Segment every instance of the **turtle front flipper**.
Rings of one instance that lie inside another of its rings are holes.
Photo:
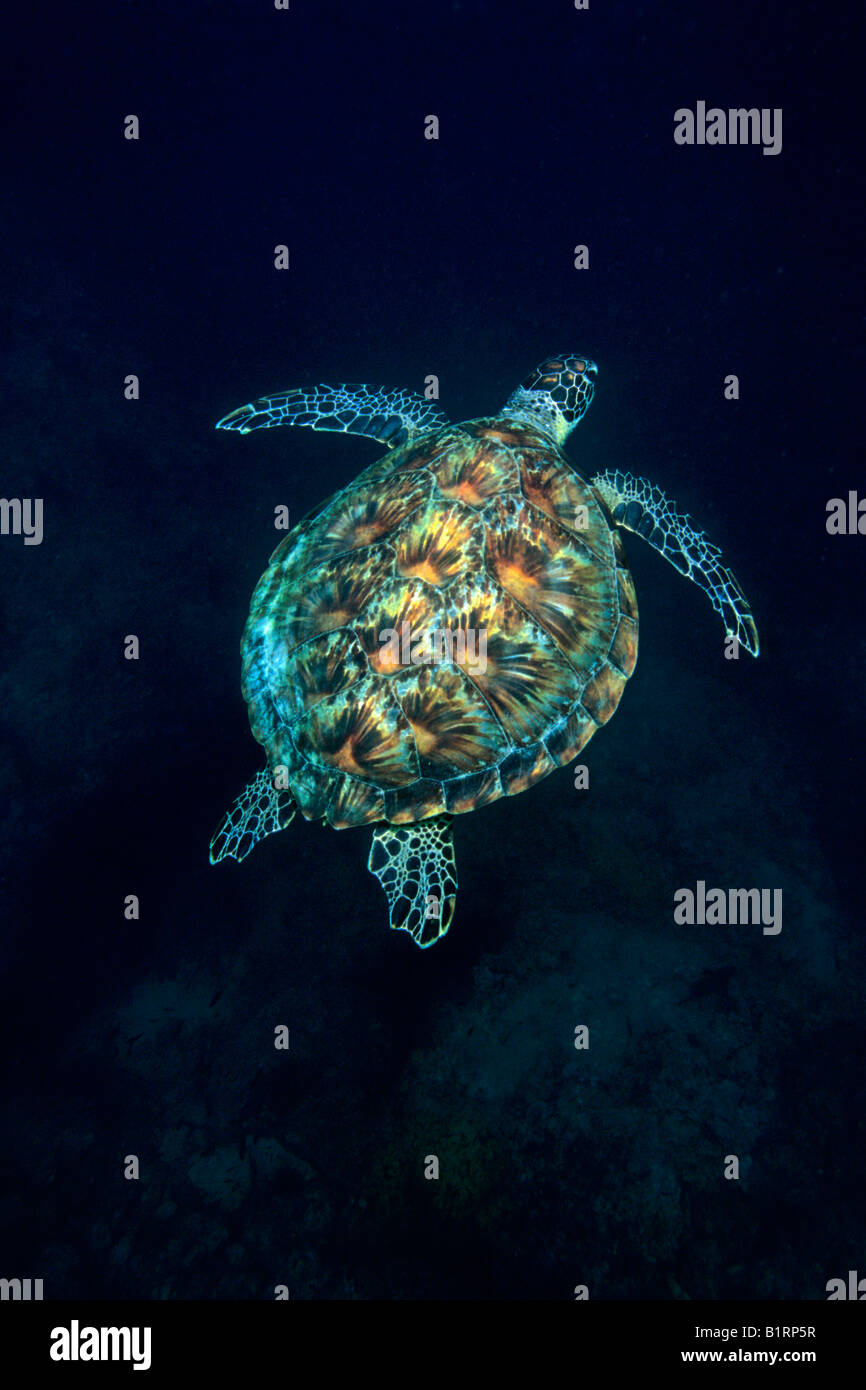
[[[248,785],[232,805],[212,838],[210,846],[210,862],[214,864],[229,856],[241,862],[260,840],[287,827],[295,816],[295,806],[290,791],[275,787],[270,770],[264,768]]]
[[[447,418],[434,403],[410,391],[355,384],[338,384],[333,386],[321,385],[275,393],[238,408],[219,421],[215,428],[236,431],[245,434],[257,429],[285,425],[304,426],[321,431],[332,431],[369,437],[391,447],[397,447],[418,434],[439,429],[448,424]]]
[[[680,572],[708,593],[713,607],[722,618],[729,637],[736,637],[740,645],[756,657],[759,653],[759,636],[750,606],[732,572],[723,564],[721,551],[693,526],[688,516],[681,516],[661,489],[644,479],[616,471],[609,471],[592,478],[592,484],[608,508],[615,523],[642,537]]]
[[[437,817],[405,826],[385,825],[374,829],[368,867],[383,886],[389,905],[389,925],[394,929],[408,931],[419,946],[427,948],[445,935],[452,920],[456,898],[457,876],[450,817]]]

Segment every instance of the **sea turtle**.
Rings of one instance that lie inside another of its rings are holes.
[[[286,424],[366,436],[388,446],[389,452],[299,523],[278,545],[254,593],[242,643],[242,685],[253,734],[266,750],[267,764],[235,802],[211,841],[211,860],[243,859],[260,839],[287,826],[296,811],[338,829],[370,824],[373,838],[368,865],[386,890],[391,927],[407,930],[422,948],[443,937],[452,919],[457,885],[452,837],[452,818],[526,789],[577,754],[613,713],[636,663],[638,607],[619,529],[633,530],[706,591],[732,639],[757,656],[758,634],[747,600],[713,544],[651,482],[617,471],[581,478],[562,447],[592,401],[598,367],[582,354],[546,358],[516,389],[497,415],[452,425],[435,402],[410,392],[347,384],[283,391],[233,410],[216,427],[243,433]]]

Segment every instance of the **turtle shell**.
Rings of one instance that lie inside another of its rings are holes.
[[[410,823],[445,813],[462,813],[525,789],[574,757],[614,711],[636,662],[638,627],[633,581],[603,502],[550,440],[530,428],[493,417],[446,428],[392,451],[307,517],[278,545],[254,593],[242,643],[243,687],[254,737],[264,746],[271,768],[281,767],[301,813],[340,828],[374,822]]]

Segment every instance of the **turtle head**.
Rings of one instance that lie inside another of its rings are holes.
[[[593,398],[597,368],[592,360],[581,354],[566,354],[544,359],[509,397],[503,411],[508,418],[521,420],[543,430],[561,444],[585,414]]]

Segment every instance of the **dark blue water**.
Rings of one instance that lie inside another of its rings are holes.
[[[863,1265],[863,588],[866,537],[827,535],[826,500],[866,487],[859,444],[863,372],[858,102],[845,17],[817,4],[693,5],[443,4],[420,6],[222,4],[68,7],[11,22],[4,113],[2,496],[45,499],[43,544],[0,535],[0,799],[3,912],[0,1276],[43,1277],[46,1297],[271,1298],[277,1283],[309,1299],[566,1298],[582,1283],[594,1298],[824,1298],[826,1280]],[[492,412],[545,355],[585,351],[600,364],[596,400],[567,447],[581,473],[619,467],[653,478],[718,541],[750,599],[762,634],[761,658],[724,661],[721,626],[703,595],[635,537],[626,538],[641,609],[641,660],[614,719],[585,750],[591,788],[577,792],[568,770],[456,823],[461,892],[449,937],[426,953],[387,928],[384,897],[366,868],[368,831],[333,832],[299,820],[241,865],[207,865],[209,835],[259,761],[240,695],[238,645],[250,593],[274,544],[273,507],[301,516],[382,452],[370,441],[287,430],[215,435],[214,421],[252,397],[288,386],[349,379],[418,388],[432,372],[453,420]],[[783,109],[783,149],[676,146],[672,113],[697,103]],[[674,924],[673,893],[696,884],[783,890],[784,928]],[[273,270],[275,244],[290,246],[290,271]],[[140,376],[141,400],[123,400],[127,374]],[[127,114],[140,117],[141,139],[123,140]],[[139,636],[140,660],[122,659],[127,634]],[[291,1029],[288,1054],[272,1046],[277,1025]],[[590,269],[572,268],[576,244],[589,246]],[[124,919],[126,895],[140,897],[140,920]],[[439,141],[422,136],[429,113],[440,117]],[[424,1179],[425,1156],[439,1157],[439,1181]],[[124,1179],[126,1155],[139,1157],[140,1179]],[[723,399],[732,372],[741,399]]]

